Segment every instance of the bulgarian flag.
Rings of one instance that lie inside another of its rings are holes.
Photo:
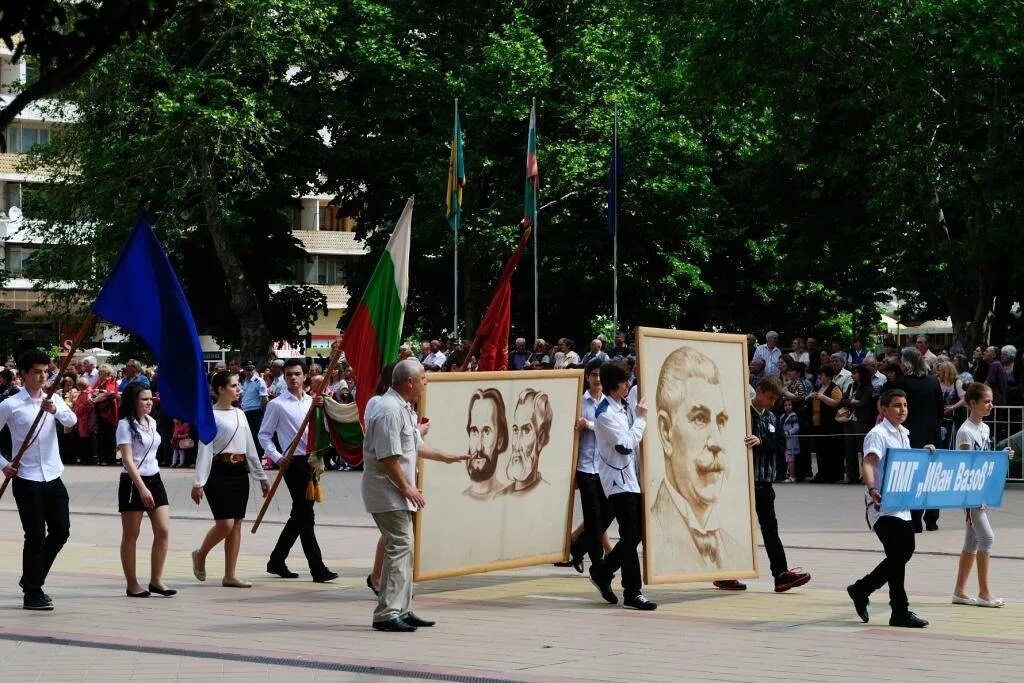
[[[540,185],[539,170],[537,157],[536,108],[534,101],[531,111],[529,127],[526,163],[525,195],[524,208],[524,217],[532,226],[536,215],[537,205],[537,197]]]
[[[353,371],[356,385],[356,399],[359,415],[363,417],[366,404],[373,395],[383,366],[397,357],[408,292],[409,277],[408,272],[410,249],[413,198],[410,196],[385,250],[382,255],[346,330],[344,340],[346,358]]]

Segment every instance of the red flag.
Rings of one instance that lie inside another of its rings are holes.
[[[511,291],[510,282],[532,230],[527,228],[521,238],[519,245],[508,261],[502,274],[483,319],[477,329],[476,337],[479,347],[477,371],[502,371],[508,368],[508,343],[510,323],[510,299]]]

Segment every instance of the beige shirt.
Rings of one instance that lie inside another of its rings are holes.
[[[414,484],[416,480],[417,452],[423,442],[418,427],[418,417],[410,404],[404,400],[400,394],[392,388],[375,403],[372,414],[367,410],[366,426],[363,444],[364,466],[362,481],[362,495],[366,511],[372,514],[400,510],[417,511],[417,506],[406,498],[389,476],[382,461],[398,455],[405,480]]]

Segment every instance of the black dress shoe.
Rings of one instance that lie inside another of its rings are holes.
[[[858,615],[864,623],[868,623],[869,619],[868,607],[869,603],[869,598],[860,594],[856,589],[854,585],[847,586],[847,592],[854,604],[855,610]]]
[[[900,614],[893,613],[889,622],[889,626],[912,628],[925,628],[929,623],[928,621],[919,617],[913,612],[908,611]]]
[[[297,578],[298,574],[293,572],[284,564],[276,564],[268,562],[266,569],[269,574],[273,574],[283,578]]]
[[[30,597],[25,595],[23,602],[23,608],[27,610],[44,611],[52,611],[54,608],[53,602],[44,594],[40,594]]]
[[[149,590],[144,590],[133,594],[130,590],[126,589],[126,596],[130,598],[149,598],[151,594]]]
[[[151,593],[163,596],[164,597],[169,597],[173,596],[177,594],[177,590],[173,589],[161,589],[152,584],[149,584],[148,588]]]
[[[331,581],[338,578],[339,574],[329,570],[325,570],[327,572],[313,576],[313,581],[319,583],[323,583]]]
[[[926,523],[925,527],[927,531],[934,531],[939,529],[938,524],[935,522],[930,522]]]
[[[592,565],[589,574],[591,583],[598,589],[603,599],[610,604],[617,604],[618,599],[611,587],[612,578],[605,576],[599,567]]]
[[[400,620],[409,625],[415,627],[431,627],[435,625],[436,621],[425,620],[420,618],[410,611],[400,617]]]
[[[376,630],[390,632],[413,632],[417,630],[416,626],[410,625],[398,618],[393,618],[389,620],[378,622],[373,622],[372,627]]]
[[[657,603],[651,601],[642,594],[631,597],[625,597],[623,601],[624,607],[645,611],[654,611],[657,607]]]

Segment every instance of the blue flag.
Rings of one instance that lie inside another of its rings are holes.
[[[617,225],[618,193],[622,180],[622,152],[619,144],[616,121],[611,145],[607,203],[607,229],[610,234],[615,234]]]
[[[139,216],[127,242],[92,308],[96,315],[142,338],[152,350],[159,367],[159,388],[161,409],[170,415],[195,426],[202,442],[212,442],[216,432],[209,387],[206,380],[202,353],[194,320],[179,282],[160,242],[152,230],[147,214],[144,210]]]

